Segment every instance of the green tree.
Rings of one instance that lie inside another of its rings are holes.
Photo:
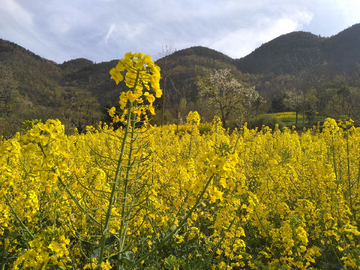
[[[315,61],[310,58],[306,62],[304,59],[300,62],[296,57],[293,61],[288,58],[288,60],[292,68],[295,75],[293,87],[292,86],[291,90],[286,91],[286,97],[284,100],[285,105],[293,110],[295,110],[298,116],[299,111],[302,113],[303,121],[303,126],[305,123],[305,117],[307,117],[310,123],[315,116],[317,108],[318,98],[318,89],[320,88],[321,82],[323,82],[328,75],[327,72],[327,63],[319,64],[320,60]]]
[[[14,79],[12,69],[8,66],[1,62],[0,63],[0,117],[6,117],[14,111],[18,95],[17,89],[18,85],[17,81]]]
[[[25,106],[22,104],[19,106],[22,101],[19,94],[17,90],[18,86],[18,81],[13,77],[13,72],[10,66],[6,65],[4,62],[0,62],[0,137],[10,138],[18,131],[22,121],[20,115],[23,111]]]
[[[63,105],[60,109],[62,112],[62,120],[65,125],[67,133],[72,128],[77,128],[78,132],[82,133],[86,131],[86,126],[94,126],[98,124],[100,120],[105,116],[101,112],[99,103],[96,98],[86,91],[81,90],[74,87],[68,87],[62,96],[63,100]]]
[[[208,110],[211,110],[221,118],[224,127],[227,127],[227,122],[230,120],[234,120],[238,123],[242,123],[249,119],[253,112],[252,108],[256,101],[263,100],[257,91],[253,88],[246,87],[235,79],[230,72],[230,69],[219,69],[211,73],[204,77],[199,77],[197,80],[197,85],[199,92],[199,98]]]
[[[163,91],[162,98],[161,119],[161,127],[164,123],[165,117],[165,113],[168,101],[168,89],[167,84],[169,77],[175,73],[174,67],[179,59],[176,57],[172,56],[176,51],[176,49],[171,45],[169,46],[164,47],[166,48],[162,48],[162,52],[157,56],[158,60],[156,61],[157,65],[161,68],[162,80],[161,78],[162,93]]]
[[[355,86],[349,86],[346,81],[336,81],[341,76],[337,76],[330,86],[327,90],[328,100],[325,108],[324,109],[325,115],[338,119],[343,116],[346,116],[347,118],[351,118],[358,121],[360,118],[360,109],[358,105],[360,101],[360,88]]]
[[[309,120],[310,123],[310,121],[315,114],[316,112],[316,102],[318,101],[316,89],[310,89],[306,91],[303,91],[299,89],[293,89],[291,90],[286,91],[286,96],[283,101],[286,106],[290,109],[296,112],[296,125],[298,122],[298,113],[300,112],[302,113],[303,121],[303,126],[305,123],[305,116],[307,116]]]

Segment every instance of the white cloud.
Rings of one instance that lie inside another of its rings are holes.
[[[13,0],[3,0],[1,5],[0,6],[1,18],[7,18],[5,17],[11,18],[11,23],[6,24],[4,19],[2,19],[3,23],[1,25],[6,28],[12,26],[15,22],[16,26],[27,27],[31,27],[33,24],[33,16],[25,10],[18,4]]]
[[[122,34],[120,35],[124,37],[127,39],[131,42],[135,41],[138,38],[142,35],[144,30],[146,27],[146,25],[142,23],[134,24],[126,22],[123,22],[119,27],[119,32]]]
[[[349,26],[349,24],[351,25],[357,23],[359,23],[360,18],[359,13],[360,15],[360,1],[358,0],[336,0],[337,5],[340,11],[342,12],[344,19]]]
[[[105,41],[106,44],[112,34],[116,28],[115,24],[112,24],[109,29],[107,33],[104,41]]]
[[[120,0],[69,0],[55,1],[1,0],[0,11],[0,37],[14,42],[44,57],[59,62],[81,57],[85,57],[97,62],[120,58],[126,51],[141,51],[154,55],[161,51],[162,46],[171,45],[178,49],[201,45],[215,49],[234,58],[245,56],[261,45],[281,35],[294,31],[308,31],[327,36],[330,30],[336,33],[355,23],[360,12],[360,0],[253,0],[249,1],[229,0],[220,1],[216,0],[155,0],[151,1],[135,0],[130,1]]]
[[[25,42],[29,36],[37,36],[37,33],[34,28],[33,18],[32,14],[29,13],[13,0],[4,0],[0,6],[0,32],[1,36],[7,36],[11,41],[11,36],[15,38],[17,42],[21,41]]]
[[[281,35],[300,30],[306,25],[310,23],[313,17],[313,13],[307,12],[296,11],[291,14],[284,14],[275,20],[272,16],[263,17],[250,27],[242,28],[229,32],[217,41],[213,41],[209,40],[207,45],[228,55],[234,58],[240,58],[245,56],[252,52],[256,48],[269,41]]]

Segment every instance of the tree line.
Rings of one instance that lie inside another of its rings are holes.
[[[161,69],[162,78],[161,85],[164,94],[162,98],[156,102],[156,114],[152,119],[153,125],[183,124],[189,111],[198,111],[204,121],[212,121],[215,114],[220,117],[225,127],[239,127],[246,122],[252,124],[255,116],[261,114],[290,111],[294,112],[303,119],[297,122],[298,128],[315,123],[317,115],[336,118],[352,118],[356,125],[360,119],[359,103],[360,99],[360,66],[350,72],[336,73],[326,62],[321,63],[316,59],[300,59],[289,55],[287,61],[292,70],[291,74],[253,74],[243,73],[237,69],[231,59],[215,51],[200,46],[179,52],[168,46],[159,56],[157,62]],[[122,86],[116,86],[109,78],[108,72],[116,61],[95,64],[85,59],[72,60],[56,67],[45,61],[33,63],[26,56],[16,56],[0,63],[0,136],[10,137],[19,131],[24,120],[39,119],[45,121],[53,117],[61,120],[69,135],[75,128],[80,132],[85,132],[87,125],[97,126],[100,121],[109,123],[106,112],[110,108],[117,105]]]

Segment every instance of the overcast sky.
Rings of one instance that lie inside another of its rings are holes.
[[[155,58],[167,45],[179,50],[195,46],[205,46],[221,52],[233,58],[242,58],[263,44],[281,35],[294,31],[305,31],[326,37],[331,36],[355,24],[360,22],[360,0],[167,0],[26,0],[0,0],[0,38],[13,42],[43,57],[58,63],[78,58],[86,58],[95,62],[99,62],[122,58],[127,51],[148,53]]]

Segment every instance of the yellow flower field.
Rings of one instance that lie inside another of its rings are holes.
[[[257,131],[244,128],[229,134],[221,126],[219,119],[215,118],[208,133],[200,134],[199,129],[200,116],[192,111],[180,132],[176,126],[152,127],[147,124],[139,126],[146,110],[152,111],[153,94],[143,94],[138,84],[140,79],[154,87],[156,97],[162,95],[156,84],[158,70],[150,63],[151,59],[136,54],[126,56],[122,64],[133,71],[127,82],[133,90],[121,96],[120,103],[128,110],[118,118],[114,109],[110,109],[114,121],[122,121],[127,125],[117,130],[102,124],[98,128],[88,127],[86,134],[64,135],[64,128],[57,119],[35,125],[23,135],[17,134],[14,138],[0,142],[0,237],[1,269],[275,269],[360,269],[360,234],[359,229],[360,209],[360,130],[352,127],[351,122],[340,123],[327,118],[322,131],[310,130],[300,135],[292,130],[271,130],[267,128]],[[119,81],[123,79],[116,70],[111,73]],[[144,106],[146,98],[150,104]]]
[[[338,126],[334,120],[328,119],[323,133],[311,130],[300,136],[289,129],[257,132],[245,128],[229,135],[215,122],[210,133],[200,135],[196,125],[186,124],[187,132],[176,134],[176,126],[150,129],[138,137],[139,144],[133,145],[136,156],[134,164],[123,164],[131,167],[128,188],[134,192],[127,199],[126,217],[121,213],[123,198],[115,198],[108,235],[109,246],[103,263],[110,265],[117,250],[119,230],[124,219],[129,218],[123,254],[128,254],[131,262],[144,261],[133,268],[149,268],[153,265],[163,265],[168,257],[173,256],[175,265],[182,269],[198,260],[199,265],[210,258],[204,269],[242,269],[262,269],[265,265],[272,269],[304,269],[311,268],[324,269],[328,265],[346,266],[350,269],[359,269],[359,199],[360,129],[347,129]],[[1,188],[1,225],[2,245],[7,255],[2,260],[8,270],[11,265],[38,270],[45,261],[50,266],[60,265],[64,268],[82,269],[88,264],[98,248],[114,174],[119,153],[119,137],[123,136],[123,130],[114,131],[106,127],[83,134],[66,137],[58,120],[37,125],[25,135],[1,142],[0,148]],[[168,236],[191,211],[190,215],[179,231],[172,235],[164,247],[158,249],[158,261],[148,261],[141,258]],[[124,191],[125,183],[119,183],[119,190]]]
[[[294,112],[285,112],[281,113],[275,113],[271,115],[275,115],[278,119],[290,118],[294,118],[296,117],[296,113]]]

